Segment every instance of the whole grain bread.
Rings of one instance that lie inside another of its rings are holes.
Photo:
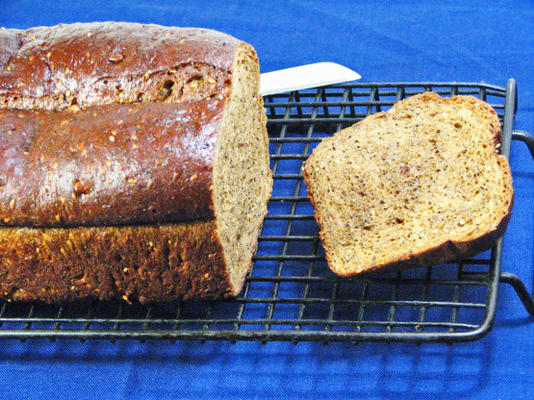
[[[317,146],[305,164],[304,175],[309,197],[312,203],[329,267],[339,276],[349,276],[364,272],[409,266],[427,266],[472,256],[493,246],[498,238],[503,234],[511,214],[513,195],[511,172],[506,158],[499,154],[500,140],[500,125],[496,112],[485,102],[469,96],[458,96],[443,98],[431,91],[405,99],[394,105],[390,110],[372,115],[324,140]]]
[[[0,295],[8,299],[56,302],[92,297],[102,299],[123,298],[129,301],[153,302],[204,297],[219,298],[238,294],[251,263],[272,185],[263,105],[259,90],[259,63],[253,47],[228,35],[204,29],[108,22],[32,28],[24,31],[0,29]]]

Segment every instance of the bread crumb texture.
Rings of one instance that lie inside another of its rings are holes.
[[[512,179],[508,161],[498,151],[500,144],[500,124],[496,113],[489,105],[473,97],[465,96],[442,98],[431,91],[406,99],[396,104],[388,111],[375,114],[321,142],[305,163],[304,176],[309,196],[312,203],[329,266],[337,275],[348,276],[373,270],[411,266],[426,266],[472,256],[491,247],[504,232],[511,212],[513,197]]]

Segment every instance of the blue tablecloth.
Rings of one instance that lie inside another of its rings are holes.
[[[450,346],[439,344],[412,345],[408,344],[316,344],[259,343],[193,342],[96,342],[0,341],[0,398],[101,399],[201,398],[283,399],[288,398],[448,399],[463,398],[486,399],[534,399],[534,318],[528,316],[510,287],[501,284],[494,329],[479,341]],[[229,33],[254,45],[260,57],[263,72],[318,61],[335,61],[357,70],[365,81],[483,81],[504,87],[510,76],[518,81],[519,106],[514,128],[534,131],[534,4],[521,1],[434,1],[420,2],[348,1],[189,1],[54,1],[4,0],[0,7],[0,26],[15,28],[81,21],[116,20],[212,28]],[[511,159],[516,195],[514,213],[504,240],[503,270],[516,273],[532,288],[534,252],[534,163],[522,143],[513,143]]]

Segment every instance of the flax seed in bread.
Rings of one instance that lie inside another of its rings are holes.
[[[511,213],[513,192],[510,168],[506,158],[499,154],[500,140],[500,124],[495,111],[487,104],[469,95],[443,98],[431,91],[406,99],[396,104],[388,111],[375,114],[321,142],[306,162],[304,176],[309,196],[312,203],[329,267],[338,275],[345,276],[392,267],[427,266],[472,256],[491,247],[504,232]]]

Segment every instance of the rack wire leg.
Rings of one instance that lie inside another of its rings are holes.
[[[527,132],[526,131],[518,130],[513,130],[512,135],[512,139],[517,140],[524,142],[527,146],[533,158],[534,158],[534,137]]]
[[[523,282],[514,274],[506,272],[501,272],[500,277],[500,282],[509,284],[513,287],[525,308],[529,314],[534,315],[534,297],[529,294]]]
[[[509,284],[513,287],[529,314],[534,315],[534,295],[531,296],[528,292],[523,282],[516,275],[506,272],[502,272],[500,276],[500,281]],[[512,139],[517,140],[524,142],[527,146],[533,158],[534,158],[534,137],[525,131],[519,130],[512,130]]]

